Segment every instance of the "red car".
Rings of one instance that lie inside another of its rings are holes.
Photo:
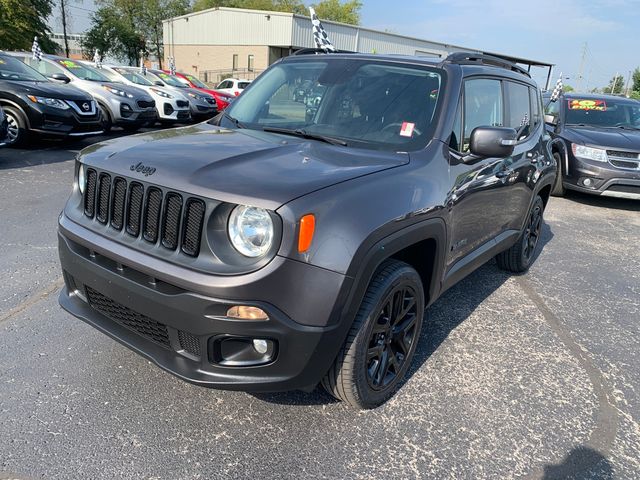
[[[192,75],[178,72],[174,75],[182,79],[191,87],[203,91],[212,95],[215,97],[218,107],[218,112],[226,109],[234,98],[233,96],[225,93],[219,92],[210,88],[196,77]],[[170,74],[169,70],[163,70],[165,72]]]

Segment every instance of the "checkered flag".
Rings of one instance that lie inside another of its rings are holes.
[[[529,125],[529,120],[528,113],[525,113],[525,114],[522,120],[521,119],[520,127],[525,127],[523,126]]]
[[[336,52],[336,49],[330,41],[326,32],[321,22],[317,16],[314,9],[311,7],[309,7],[310,14],[313,27],[313,35],[316,46],[326,52]]]
[[[102,68],[102,63],[100,57],[100,55],[98,49],[96,49],[94,53],[94,59],[93,57],[94,63],[96,68]]]
[[[558,100],[559,97],[563,90],[562,73],[563,72],[561,72],[551,96],[550,101],[550,102],[554,102]]]
[[[39,45],[37,36],[34,36],[34,39],[32,47],[32,56],[34,60],[36,60],[41,61],[42,57],[42,53],[41,49]]]
[[[144,56],[141,56],[140,61],[140,71],[142,74],[142,75],[146,76],[147,70],[144,60]]]
[[[171,75],[175,75],[176,73],[176,69],[174,57],[170,56],[172,57],[169,57],[169,70]]]

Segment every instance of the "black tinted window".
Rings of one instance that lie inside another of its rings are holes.
[[[462,151],[468,151],[471,134],[474,128],[481,126],[503,126],[503,103],[501,82],[499,80],[487,79],[473,79],[465,82],[464,99],[464,138]]]
[[[506,90],[506,94],[508,98],[508,122],[506,126],[516,129],[520,132],[520,139],[526,138],[530,132],[531,117],[530,104],[530,97],[529,88],[528,86],[508,81],[505,82]]]
[[[541,104],[539,92],[536,88],[530,88],[531,106],[531,124],[534,129],[542,122],[541,109]]]

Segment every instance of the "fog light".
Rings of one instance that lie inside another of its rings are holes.
[[[586,178],[585,180],[584,178],[583,184],[584,186],[589,187],[593,184],[593,182],[590,178]]]
[[[268,320],[268,315],[261,309],[256,307],[248,306],[234,306],[229,308],[227,312],[227,317],[238,319],[247,320]]]
[[[253,346],[257,353],[262,354],[262,355],[268,352],[268,344],[266,340],[260,339],[253,339]]]

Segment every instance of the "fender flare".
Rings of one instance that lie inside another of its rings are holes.
[[[354,256],[347,270],[347,276],[354,279],[347,294],[342,311],[338,313],[340,322],[345,322],[351,327],[370,282],[382,262],[402,250],[422,241],[433,240],[435,245],[434,259],[428,291],[425,291],[425,306],[430,305],[440,294],[446,249],[447,233],[445,221],[440,216],[411,224],[381,238],[375,233],[371,234],[361,245]]]
[[[552,157],[554,148],[559,152],[561,156],[564,164],[560,166],[563,174],[564,175],[568,174],[569,168],[568,148],[564,140],[560,138],[556,137],[548,143],[547,147]]]

